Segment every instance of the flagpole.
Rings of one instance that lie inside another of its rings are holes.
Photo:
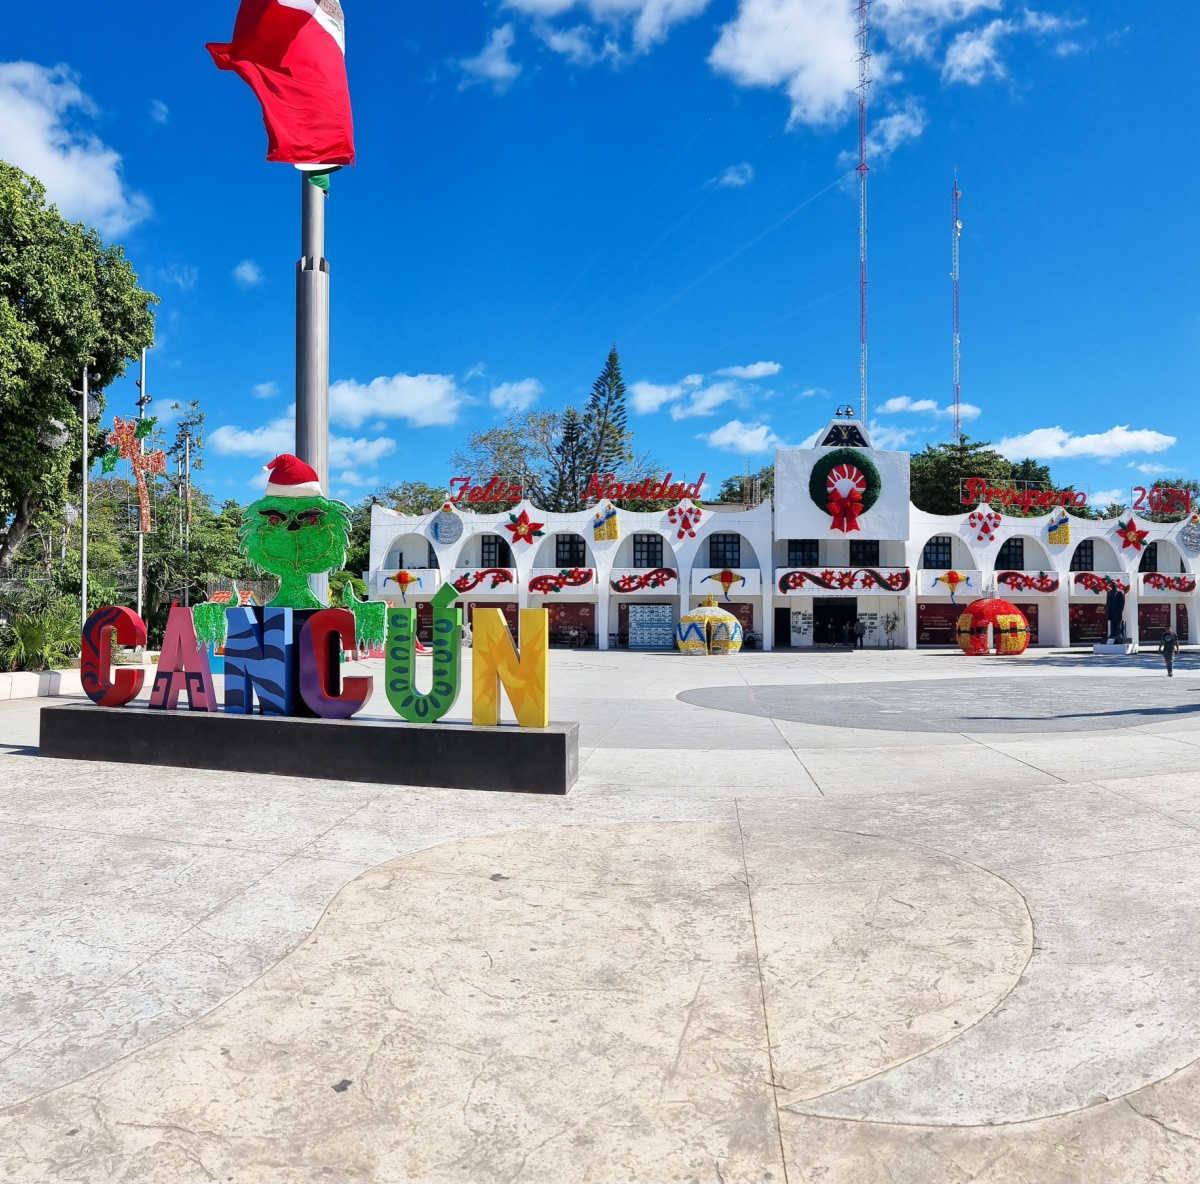
[[[330,489],[328,453],[330,330],[330,286],[329,265],[325,257],[325,192],[313,182],[309,172],[301,171],[301,256],[297,265],[296,370],[296,399],[295,436],[297,456],[314,468],[328,495]],[[319,599],[326,600],[328,593],[328,575],[310,576],[310,586]]]

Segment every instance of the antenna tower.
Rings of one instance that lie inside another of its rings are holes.
[[[960,325],[960,243],[963,224],[960,218],[959,204],[961,196],[956,172],[953,187],[952,216],[952,269],[951,273],[953,296],[953,399],[954,431],[956,440],[961,437],[961,348]]]
[[[865,426],[868,416],[868,269],[867,177],[869,170],[867,162],[867,98],[870,81],[869,9],[871,0],[857,0],[858,80],[858,104],[859,160],[857,170],[859,181],[859,280],[860,302],[860,417]]]

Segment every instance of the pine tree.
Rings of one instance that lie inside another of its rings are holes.
[[[584,489],[594,474],[601,476],[615,471],[629,460],[627,417],[625,402],[625,391],[616,344],[611,347],[604,369],[593,385],[588,404],[583,416],[584,453],[580,472]]]
[[[557,476],[554,489],[554,511],[574,511],[578,506],[587,481],[583,476],[583,461],[587,451],[584,425],[579,413],[574,408],[568,407],[562,417],[562,436],[555,449],[557,461]]]

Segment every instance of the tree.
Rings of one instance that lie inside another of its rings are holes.
[[[1173,523],[1179,521],[1188,515],[1190,506],[1184,502],[1182,493],[1186,493],[1190,497],[1191,505],[1195,505],[1200,494],[1200,485],[1197,480],[1180,477],[1170,479],[1159,477],[1147,490],[1147,499],[1143,506],[1149,521],[1159,523]],[[1157,509],[1153,506],[1156,499],[1159,505]]]
[[[159,299],[141,288],[121,246],[105,246],[96,230],[64,220],[55,206],[47,204],[42,184],[13,166],[0,161],[0,448],[0,522],[9,526],[0,536],[0,570],[9,569],[39,513],[60,510],[72,484],[79,486],[82,425],[78,404],[70,389],[78,386],[85,364],[97,395],[124,372],[126,364],[153,342],[154,322],[151,308]],[[92,442],[92,454],[102,451],[103,431],[97,429]]]
[[[581,439],[584,453],[581,464],[584,486],[596,475],[601,477],[631,462],[633,457],[630,449],[624,386],[616,344],[610,348],[605,366],[593,385],[582,419]]]
[[[752,475],[741,475],[728,478],[722,484],[716,499],[717,503],[730,503],[757,504],[774,496],[774,465],[764,467]]]
[[[945,442],[937,446],[927,445],[924,451],[912,455],[910,462],[910,494],[912,502],[918,509],[932,514],[947,515],[962,513],[974,507],[962,502],[962,483],[966,478],[978,477],[993,481],[1013,479],[1012,464],[1003,456],[987,447],[986,443],[968,442],[964,434],[957,441]]]
[[[479,484],[485,483],[494,476],[520,484],[524,496],[536,506],[547,511],[569,511],[579,507],[578,498],[564,507],[562,501],[564,470],[559,448],[563,432],[561,415],[542,410],[523,413],[504,425],[472,434],[468,440],[466,451],[457,452],[452,460],[457,473],[471,476]],[[504,505],[478,505],[476,511],[503,511]]]
[[[553,504],[553,511],[568,511],[577,506],[588,482],[584,474],[585,457],[588,453],[585,426],[577,410],[568,406],[563,415],[561,424],[562,435],[556,449],[558,472],[555,482]]]

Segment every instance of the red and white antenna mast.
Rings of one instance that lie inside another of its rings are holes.
[[[860,417],[865,426],[868,417],[868,266],[867,178],[869,170],[867,162],[867,97],[870,80],[869,74],[870,52],[868,14],[871,0],[857,0],[858,29],[857,33],[859,78],[857,87],[858,93],[859,157],[857,169],[859,181],[859,280],[860,302]]]
[[[959,204],[961,196],[956,172],[953,187],[952,216],[952,269],[951,273],[953,296],[953,403],[954,431],[956,440],[961,437],[961,348],[960,325],[960,243],[963,224],[960,218]]]

